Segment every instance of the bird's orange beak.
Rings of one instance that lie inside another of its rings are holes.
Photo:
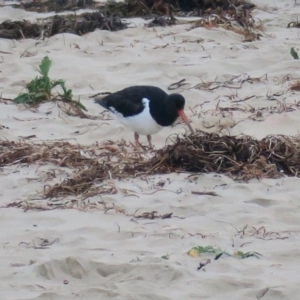
[[[190,124],[190,123],[187,118],[186,113],[185,115],[183,108],[182,110],[178,110],[178,114],[182,119],[188,127],[190,129],[191,133],[194,133],[194,131],[191,125]]]

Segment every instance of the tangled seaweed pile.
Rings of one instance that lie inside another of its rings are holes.
[[[134,151],[128,152],[124,144],[115,145],[109,144],[99,146],[95,145],[88,147],[73,145],[67,142],[38,143],[1,141],[0,146],[1,153],[0,158],[0,167],[22,163],[53,164],[57,166],[70,168],[74,170],[73,174],[58,184],[44,186],[44,198],[58,198],[73,195],[80,195],[85,199],[103,193],[112,193],[113,188],[105,184],[105,179],[123,179],[131,177],[178,172],[207,173],[214,172],[227,175],[235,180],[249,180],[253,178],[278,178],[284,175],[291,176],[300,176],[300,136],[292,137],[281,135],[268,136],[260,141],[248,136],[227,136],[199,132],[187,137],[181,138],[177,136],[175,143],[157,151],[153,157],[149,159],[146,154]]]
[[[268,136],[261,140],[257,140],[249,136],[244,135],[238,136],[225,136],[215,133],[211,134],[202,132],[183,139],[178,138],[174,145],[171,145],[159,151],[155,157],[151,160],[152,167],[151,172],[159,173],[176,172],[193,172],[208,173],[213,172],[225,174],[235,180],[248,180],[254,178],[276,178],[280,177],[284,174],[290,176],[299,176],[300,172],[300,136],[292,137],[281,135],[276,135]]]
[[[44,193],[46,198],[61,197],[69,195],[78,195],[93,196],[98,194],[111,192],[111,186],[106,189],[89,189],[97,182],[103,182],[112,176],[115,178],[124,178],[136,175],[136,168],[142,168],[146,160],[138,153],[126,154],[123,150],[124,148],[121,144],[120,147],[108,143],[99,147],[94,145],[90,147],[72,144],[68,142],[52,142],[36,143],[27,141],[13,142],[4,140],[0,142],[0,167],[8,166],[16,164],[32,164],[36,163],[40,165],[52,164],[59,167],[63,167],[75,170],[73,176],[64,180],[59,184],[45,186]]]
[[[35,0],[31,1],[21,1],[21,3],[13,5],[16,7],[19,7],[26,10],[31,11],[43,12],[56,11],[56,12],[61,11],[67,10],[84,8],[93,7],[95,3],[94,0]]]
[[[100,12],[94,12],[92,13],[84,13],[78,16],[76,14],[63,16],[56,15],[52,19],[46,20],[42,23],[32,23],[28,21],[6,21],[0,24],[0,38],[14,39],[31,38],[47,38],[60,33],[71,33],[79,35],[83,35],[89,32],[92,32],[96,29],[114,31],[121,30],[127,28],[126,24],[116,17],[106,17]]]
[[[215,13],[221,10],[225,10],[244,5],[248,7],[253,7],[253,5],[244,0],[180,0],[133,0],[125,0],[124,2],[108,1],[104,4],[98,3],[93,0],[36,0],[32,1],[23,1],[13,6],[18,7],[30,11],[46,12],[53,11],[75,10],[82,8],[105,8],[107,12],[115,14],[122,17],[143,16],[147,16],[151,14],[165,14],[174,11],[192,12],[196,12],[197,14],[210,13]]]
[[[168,26],[180,23],[173,15],[182,15],[186,16],[195,15],[201,16],[204,18],[197,22],[190,22],[193,24],[192,28],[201,26],[209,28],[221,26],[228,30],[232,30],[239,34],[244,34],[246,41],[259,39],[260,33],[256,32],[259,26],[255,25],[251,12],[254,6],[245,1],[238,0],[228,1],[223,0],[213,1],[192,0],[188,1],[179,1],[171,0],[167,1],[149,0],[126,0],[128,1],[118,3],[110,1],[99,7],[97,12],[67,15],[57,15],[51,18],[46,19],[38,23],[32,23],[26,20],[20,21],[6,21],[0,24],[0,38],[14,39],[31,38],[47,38],[60,33],[71,33],[81,35],[92,32],[96,29],[113,31],[117,31],[127,28],[127,24],[123,22],[120,18],[138,17],[151,18],[155,18],[146,26],[150,27],[159,26]],[[44,5],[48,7],[56,7],[57,1],[40,2]],[[77,1],[73,1],[70,5],[65,6],[69,9],[71,4],[78,5]],[[55,2],[52,6],[48,3]],[[37,7],[35,1],[33,7]]]

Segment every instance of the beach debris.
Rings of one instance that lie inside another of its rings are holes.
[[[81,196],[83,200],[101,194],[110,194],[117,193],[118,189],[113,184],[108,184],[105,180],[122,179],[158,174],[167,174],[172,172],[213,173],[224,174],[238,181],[248,181],[254,178],[279,178],[283,176],[300,176],[300,136],[271,135],[259,140],[246,135],[230,136],[214,133],[197,132],[196,134],[182,137],[175,135],[172,143],[159,150],[155,151],[151,158],[146,152],[136,152],[123,142],[116,145],[119,150],[113,152],[107,149],[105,144],[98,145],[84,146],[63,141],[55,141],[41,142],[34,139],[24,139],[17,142],[0,140],[0,167],[9,166],[16,164],[51,164],[56,166],[69,168],[72,172],[60,182],[46,184],[42,193],[44,199],[63,198],[69,196]],[[143,214],[140,216],[154,218],[157,214],[153,213]]]
[[[106,16],[99,12],[93,12],[91,13],[85,13],[78,15],[74,14],[64,15],[58,15],[39,21],[41,22],[33,23],[27,20],[17,21],[5,21],[0,24],[0,38],[13,39],[20,39],[31,38],[44,39],[60,33],[70,33],[82,36],[87,33],[92,32],[96,29],[112,31],[121,30],[127,28],[127,24],[121,21],[118,17],[112,16]]]
[[[0,38],[15,39],[35,38],[40,39],[44,39],[60,33],[73,33],[81,36],[96,29],[112,31],[123,30],[129,26],[119,18],[142,17],[146,19],[154,18],[145,27],[165,26],[169,26],[188,22],[192,24],[191,30],[197,27],[204,27],[208,29],[215,27],[222,27],[227,30],[231,30],[244,36],[244,41],[251,41],[256,40],[263,36],[261,23],[256,24],[251,12],[255,6],[245,1],[237,0],[230,1],[220,0],[216,2],[212,1],[193,0],[184,2],[172,0],[167,1],[147,0],[127,0],[124,2],[119,2],[109,1],[103,4],[94,4],[98,7],[96,11],[79,14],[56,15],[43,19],[39,19],[35,24],[25,20],[12,21],[8,20],[0,24]],[[23,2],[23,8],[33,10],[49,11],[76,8],[85,5],[89,6],[93,4],[91,0],[81,1],[58,1],[50,0],[45,2],[40,0],[32,2]],[[174,16],[198,16],[203,17],[197,21],[179,21]]]
[[[217,78],[213,81],[206,81],[208,82],[203,81],[193,87],[195,89],[197,89],[207,91],[211,91],[222,88],[225,88],[237,90],[242,88],[244,84],[265,83],[269,80],[266,74],[263,75],[259,77],[253,77],[245,73],[242,73],[242,74],[230,76],[229,78],[227,77],[222,80],[221,78]],[[249,98],[248,99],[252,98],[252,96]]]
[[[250,9],[254,7],[254,4],[249,2],[250,1],[238,0],[234,0],[230,1],[226,0],[216,0],[218,1],[212,0],[187,0],[183,1],[178,1],[178,5],[181,10],[188,12],[194,11],[199,15],[201,15],[205,13],[212,13],[214,14],[219,12],[223,10],[234,10],[240,7],[244,9]]]
[[[237,232],[234,237],[238,237],[242,239],[246,237],[252,237],[255,239],[259,239],[268,241],[271,240],[283,240],[288,239],[288,235],[285,233],[280,233],[275,231],[271,231],[267,230],[265,226],[261,226],[257,228],[253,226],[248,226],[248,224],[243,227],[244,228],[240,228],[233,226],[233,227]],[[240,247],[242,247],[247,244],[249,243],[247,242],[240,245]]]
[[[293,21],[289,23],[288,22],[287,28],[300,28],[300,23],[297,21]]]
[[[150,212],[144,212],[140,214],[134,214],[134,218],[139,219],[157,219],[155,218],[166,219],[171,218],[173,213],[168,213],[161,215],[159,215],[157,211],[152,211]]]
[[[59,241],[61,240],[57,237],[58,238],[50,238],[52,239],[44,238],[40,238],[38,237],[36,238],[30,242],[21,242],[20,241],[19,246],[25,245],[27,247],[25,248],[43,249],[49,249],[49,246],[53,245],[53,244],[61,242]]]
[[[204,262],[200,262],[198,268],[197,269],[198,271],[205,267],[207,265],[211,263],[211,260],[209,259],[205,260]]]
[[[216,28],[221,28],[232,31],[238,34],[243,36],[243,42],[251,42],[257,40],[264,36],[263,31],[263,27],[261,22],[256,22],[252,14],[253,6],[245,5],[241,5],[237,7],[230,6],[225,9],[220,9],[214,13],[206,14],[199,20],[191,22],[192,24],[190,30],[199,27],[203,27],[209,30]]]
[[[67,10],[74,10],[82,8],[87,8],[94,7],[95,1],[93,0],[28,0],[24,1],[20,1],[20,3],[14,5],[14,7],[16,7],[24,9],[30,11],[44,12],[55,11],[57,12]]]
[[[65,32],[72,33],[79,35],[83,35],[89,32],[92,32],[96,29],[112,31],[116,31],[121,30],[127,28],[127,24],[122,21],[117,17],[108,15],[105,15],[99,11],[89,13],[85,13],[78,15],[75,14],[62,16],[56,14],[50,22],[47,27],[49,31],[48,35],[52,36],[56,34]]]
[[[183,86],[188,86],[188,87],[190,86],[189,83],[184,82],[187,80],[185,79],[183,79],[179,81],[171,84],[169,85],[168,90],[175,90],[181,88]]]
[[[272,289],[267,287],[268,288],[266,288],[259,290],[256,296],[257,300],[259,300],[263,298],[268,292],[270,289],[272,292]]]
[[[48,56],[43,58],[38,70],[40,76],[35,78],[26,85],[27,91],[19,94],[13,101],[16,104],[22,104],[26,106],[37,107],[39,104],[50,101],[60,101],[68,104],[64,107],[65,111],[75,110],[76,115],[86,116],[82,111],[83,110],[87,111],[84,105],[79,101],[72,100],[72,90],[65,87],[65,81],[61,79],[57,80],[51,80],[49,76],[50,67],[52,63]],[[62,93],[53,93],[53,89],[59,86],[62,90]],[[34,137],[35,136],[31,136],[27,139]]]
[[[191,194],[198,195],[204,195],[217,196],[221,196],[216,193],[217,192],[211,191],[202,191],[204,192],[196,191],[192,191]]]
[[[90,8],[99,9],[111,14],[117,15],[123,17],[146,16],[155,15],[170,14],[173,12],[182,12],[187,14],[200,15],[207,13],[217,13],[221,10],[233,10],[240,6],[246,9],[254,8],[254,4],[244,0],[217,0],[219,1],[211,0],[186,0],[182,1],[172,0],[163,1],[157,0],[132,0],[118,1],[110,0],[104,3],[99,2],[92,0],[33,0],[31,1],[25,0],[13,5],[15,7],[21,8],[30,11],[46,12],[53,11],[58,12],[68,10],[77,10],[81,8]]]
[[[151,28],[151,27],[155,27],[159,26],[162,27],[174,25],[180,23],[176,20],[178,19],[162,16],[160,17],[156,17],[149,23],[145,26]]]
[[[160,172],[158,173],[178,172],[182,171],[196,173],[208,173],[213,172],[225,174],[235,180],[248,180],[254,178],[278,178],[284,175],[293,176],[299,176],[300,166],[300,136],[291,137],[282,135],[270,135],[261,140],[246,135],[236,136],[228,136],[217,133],[211,133],[199,132],[184,138],[176,137],[174,143],[165,147],[157,152],[151,160],[152,167],[149,171],[153,173]]]
[[[163,255],[161,258],[165,260],[169,260],[169,257],[171,256],[167,255]]]
[[[33,38],[37,38],[41,36],[42,28],[41,29],[42,26],[36,23],[32,23],[28,21],[24,20],[25,21],[12,21],[8,20],[3,22],[0,25],[0,38],[11,39],[17,39]]]
[[[83,210],[88,209],[99,209],[107,212],[111,210],[131,216],[136,220],[141,219],[165,219],[174,217],[172,213],[160,214],[156,211],[130,214],[120,207],[115,205],[109,205],[101,201],[89,200],[93,197],[105,194],[123,193],[124,197],[137,196],[133,192],[118,188],[111,180],[116,179],[123,179],[175,172],[206,173],[215,173],[224,174],[238,181],[248,181],[253,178],[279,178],[283,176],[300,176],[300,136],[270,135],[261,140],[246,135],[236,136],[229,136],[213,133],[198,132],[192,135],[181,137],[177,134],[172,143],[152,153],[152,157],[146,152],[136,152],[131,145],[122,141],[115,144],[109,141],[108,145],[115,145],[116,151],[110,151],[105,143],[85,146],[64,141],[48,141],[42,142],[34,138],[30,139],[22,139],[17,142],[5,140],[0,140],[0,167],[11,167],[15,165],[25,164],[52,165],[56,168],[64,168],[64,179],[60,180],[55,171],[39,176],[39,180],[44,183],[44,189],[31,196],[32,200],[22,200],[9,203],[9,207],[17,207],[27,210],[46,210],[72,208]],[[286,239],[286,236],[279,236],[275,233],[263,233],[262,239]],[[208,191],[209,195],[213,196],[217,195]],[[264,232],[262,227],[258,232]],[[70,199],[73,195],[77,199]]]
[[[290,90],[294,91],[298,91],[299,93],[300,89],[300,82],[297,82],[297,83],[291,86],[290,89]]]

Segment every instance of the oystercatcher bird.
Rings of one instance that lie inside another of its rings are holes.
[[[194,132],[184,112],[185,98],[179,94],[171,94],[169,95],[160,88],[153,86],[132,86],[103,97],[96,97],[94,101],[106,109],[113,113],[114,118],[120,123],[133,131],[136,144],[141,145],[139,142],[139,135],[146,135],[150,146],[152,149],[151,136],[166,127],[172,125],[176,120],[178,116],[181,117],[192,133]]]

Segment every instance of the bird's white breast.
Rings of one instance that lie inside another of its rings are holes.
[[[115,110],[113,107],[109,107],[109,108],[113,113],[114,118],[120,123],[131,130],[141,135],[151,135],[156,133],[163,129],[163,127],[158,124],[152,117],[150,113],[149,102],[150,102],[147,98],[143,98],[142,102],[144,106],[145,107],[143,111],[137,115],[127,117],[123,117],[123,115]]]

